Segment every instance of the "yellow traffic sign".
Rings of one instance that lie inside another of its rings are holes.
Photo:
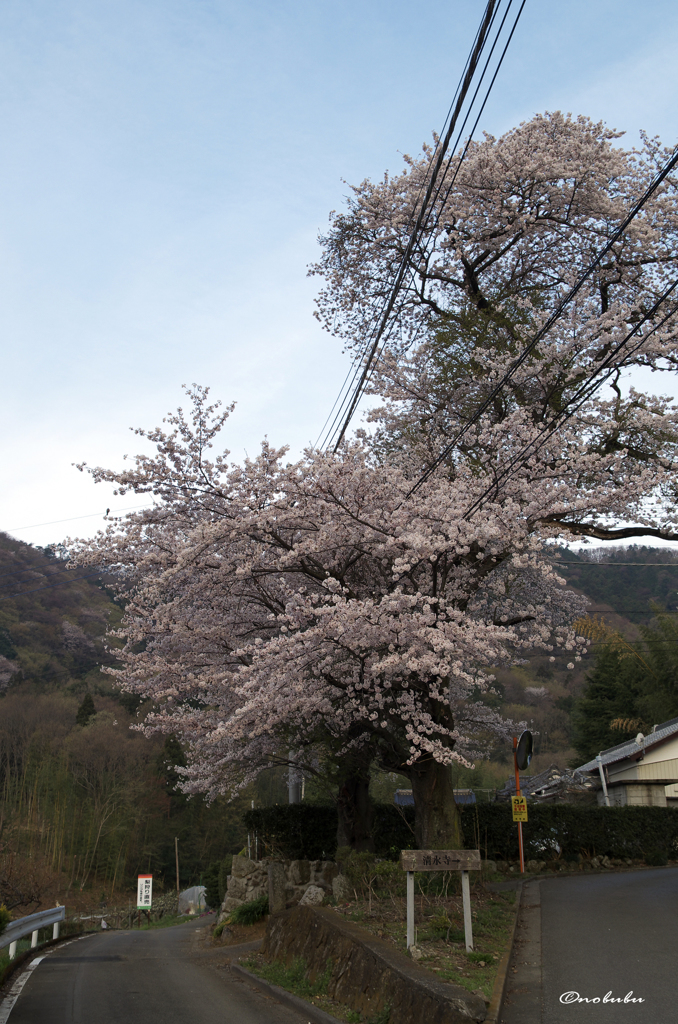
[[[523,796],[515,796],[511,798],[512,805],[513,819],[514,822],[528,822],[528,815],[526,798]]]

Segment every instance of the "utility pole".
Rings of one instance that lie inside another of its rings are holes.
[[[179,898],[180,889],[179,872],[178,840],[178,837],[175,837],[175,849],[176,871],[176,884],[177,898]],[[178,911],[178,904],[177,906],[177,913]]]
[[[604,796],[604,800],[605,806],[610,807],[610,801],[606,782],[604,766],[603,766],[601,754],[599,753],[596,757],[596,761],[598,768]]]

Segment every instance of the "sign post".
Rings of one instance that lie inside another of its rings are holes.
[[[450,871],[459,870],[461,875],[466,951],[473,951],[472,922],[468,870],[481,870],[480,850],[435,850],[431,851],[407,850],[401,852],[401,868],[407,872],[407,950],[415,944],[414,923],[414,871]]]
[[[524,852],[522,830],[522,823],[528,821],[526,799],[521,796],[519,771],[527,768],[531,760],[533,747],[532,734],[528,731],[524,731],[521,735],[519,740],[514,735],[513,744],[516,795],[512,800],[513,820],[518,823],[519,852],[521,874],[524,873]]]
[[[152,905],[152,875],[146,874],[144,875],[138,875],[137,903],[137,907],[139,914],[139,926],[140,924],[140,913],[142,909],[150,912]]]

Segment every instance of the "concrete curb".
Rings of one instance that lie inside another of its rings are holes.
[[[508,948],[500,962],[486,1018],[484,1024],[495,1024],[499,1019],[506,990],[509,966],[512,954],[520,912],[523,889],[522,881],[518,886],[515,908],[514,921]]]
[[[233,973],[271,998],[294,1010],[308,1018],[309,1024],[345,1024],[339,1020],[324,1011],[287,991],[261,978],[237,964],[231,963],[230,968]]]

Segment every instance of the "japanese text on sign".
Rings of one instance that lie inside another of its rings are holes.
[[[410,850],[401,852],[401,869],[409,871],[434,871],[481,870],[480,852],[476,850]]]
[[[152,904],[152,875],[138,875],[137,909],[150,909]]]
[[[511,798],[512,805],[513,819],[514,822],[528,822],[528,815],[526,798],[523,796],[516,796]]]

